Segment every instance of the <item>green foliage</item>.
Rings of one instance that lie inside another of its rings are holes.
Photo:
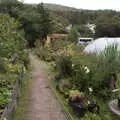
[[[6,72],[5,63],[4,59],[0,57],[0,73],[2,73]]]
[[[115,120],[120,119],[116,117],[111,115],[110,113],[104,113],[100,114],[86,113],[84,117],[80,119],[83,120],[110,120],[117,119]]]
[[[69,34],[68,40],[69,40],[76,43],[78,42],[79,33],[78,32],[79,27],[78,26],[74,26],[71,30]]]
[[[73,41],[71,42],[76,42],[77,44],[78,40],[78,37],[93,37],[94,34],[93,33],[89,28],[84,25],[80,25],[82,26],[74,26],[71,30],[69,34],[69,36],[68,40]]]
[[[72,60],[70,57],[62,55],[63,56],[58,57],[56,64],[57,65],[57,69],[56,69],[61,76],[66,77],[70,77],[73,79],[71,80],[72,86],[73,88],[78,89],[81,91],[87,91],[89,87],[92,87],[93,89],[93,94],[95,94],[97,96],[104,98],[104,99],[110,97],[111,88],[110,87],[110,78],[112,73],[116,74],[117,75],[119,73],[120,69],[119,70],[120,66],[119,58],[120,60],[120,55],[117,49],[118,48],[117,45],[112,45],[105,49],[101,54],[97,55],[78,54],[73,55],[72,58]]]
[[[4,106],[10,102],[11,100],[11,91],[6,88],[2,88],[1,90],[0,88],[0,105]]]
[[[106,48],[104,52],[97,56],[97,60],[96,63],[93,63],[97,65],[95,67],[94,65],[93,71],[94,75],[93,73],[92,78],[93,84],[92,84],[97,95],[98,94],[100,93],[101,96],[103,93],[103,96],[108,96],[111,94],[107,94],[110,92],[110,79],[111,73],[117,74],[119,71],[120,61],[119,63],[120,54],[117,49],[118,48],[117,45],[111,45],[113,46],[108,46],[110,47]]]
[[[19,20],[19,21],[22,25],[22,26],[18,28],[23,28],[25,32],[25,36],[27,40],[29,46],[32,47],[33,47],[36,40],[36,39],[40,39],[43,44],[44,44],[43,38],[44,39],[46,39],[47,34],[50,33],[51,25],[51,21],[49,15],[49,13],[44,9],[43,4],[40,4],[34,7],[31,5],[29,5],[23,4],[17,1],[11,1],[7,2],[2,2],[0,5],[0,12],[2,13],[6,13],[18,20]]]
[[[120,29],[120,18],[118,17],[112,17],[111,19],[109,18],[104,17],[99,19],[98,18],[98,22],[97,20],[95,31],[97,32],[95,32],[95,36],[96,38],[101,37],[119,37],[120,31],[119,33]]]
[[[72,74],[72,64],[71,57],[70,56],[62,55],[60,56],[59,56],[56,62],[56,69],[61,76],[66,77],[73,75]]]
[[[74,65],[73,72],[72,76],[73,75],[72,79],[74,79],[72,81],[73,85],[76,89],[83,90],[85,91],[89,86],[89,81],[88,80],[90,79],[91,75],[91,73],[86,73],[85,68],[85,66],[83,66],[80,64],[75,64],[77,65]]]
[[[112,73],[117,74],[119,73],[120,69],[119,69],[120,64],[119,59],[120,59],[120,55],[117,49],[118,48],[117,45],[112,45],[105,49],[101,54],[97,55],[76,55],[72,59],[74,65],[73,72],[73,81],[72,79],[73,85],[75,85],[77,89],[81,89],[82,91],[86,91],[86,90],[90,85],[93,88],[94,94],[103,98],[108,97],[110,97],[109,94],[111,92],[110,87],[110,78]],[[84,67],[87,66],[90,71],[90,72],[86,74]]]
[[[68,39],[57,39],[55,40],[51,43],[51,48],[55,51],[53,52],[60,51],[61,51],[66,47],[72,43],[66,40]]]
[[[89,113],[85,114],[85,116],[80,120],[102,120],[100,116],[96,114],[90,113]]]
[[[0,78],[0,109],[2,107],[3,109],[5,105],[6,106],[11,100],[12,90],[14,86],[14,83],[17,78],[17,76],[13,74],[11,75],[7,73],[8,74],[3,75],[5,74],[2,75],[1,73]]]
[[[35,52],[38,57],[40,57],[41,60],[48,61],[49,62],[55,60],[55,55],[54,57],[53,53],[52,49],[51,49],[47,47],[39,46],[40,47],[36,49]]]
[[[2,111],[7,104],[11,101],[12,93],[13,90],[15,86],[15,82],[18,78],[18,74],[20,73],[21,67],[21,63],[24,63],[28,57],[29,56],[25,56],[25,50],[26,42],[24,38],[24,31],[20,29],[21,25],[20,23],[13,18],[11,17],[7,14],[0,14],[0,110]],[[1,111],[0,114],[2,113]],[[13,62],[14,60],[14,64]]]
[[[25,45],[24,33],[23,31],[18,29],[21,25],[14,19],[9,17],[11,16],[7,15],[0,14],[0,42],[1,40],[0,49],[0,56],[2,57],[6,57],[8,58],[15,54],[19,54],[18,55],[23,52]]]
[[[78,32],[80,35],[80,37],[93,37],[94,34],[93,33],[87,26],[83,25],[81,25],[78,30]]]
[[[25,120],[25,116],[26,116],[29,104],[29,85],[31,85],[31,75],[29,70],[28,70],[25,76],[24,80],[22,84],[23,84],[22,87],[21,92],[21,96],[19,100],[19,103],[15,112],[14,112],[12,120]]]
[[[65,27],[69,25],[69,21],[65,18],[64,17],[59,15],[56,13],[50,12],[50,15],[52,27],[51,31],[52,29],[52,33],[63,33],[61,34],[65,33],[66,34],[67,33],[65,29]]]
[[[36,47],[35,52],[38,57],[41,57],[39,58],[46,61],[50,61],[48,62],[52,61],[56,61],[56,60],[61,54],[66,52],[67,55],[67,52],[66,51],[70,52],[69,46],[70,47],[69,45],[71,44],[69,41],[60,39],[57,39],[53,41],[49,44],[49,43],[44,46],[41,45],[41,42],[37,41],[36,43]],[[68,54],[69,56],[69,53]]]
[[[29,62],[30,63],[29,59],[29,55],[27,50],[24,50],[24,54],[20,54],[19,58],[23,63],[26,69],[27,68],[28,70],[29,66]]]
[[[88,10],[78,9],[70,7],[63,6],[54,4],[45,4],[45,8],[47,8],[47,9],[55,14],[56,14],[63,17],[63,18],[68,20],[70,24],[77,25],[75,24],[79,25],[84,24],[91,23],[95,24],[99,19],[103,19],[103,21],[106,20],[109,22],[109,20],[115,17],[119,17],[120,12],[119,11],[107,10]]]
[[[80,97],[84,97],[85,96],[83,92],[81,92],[78,90],[70,90],[69,93],[69,97],[76,97],[76,96]]]
[[[96,32],[95,36],[96,38],[101,37],[119,37],[120,33],[119,34],[120,28],[119,22],[118,24],[116,23],[117,24],[111,23],[101,23],[97,25],[96,28]]]
[[[40,34],[41,32],[40,37],[42,38],[46,38],[48,33],[50,33],[51,27],[50,21],[51,23],[51,21],[49,17],[49,14],[45,9],[43,5],[43,3],[37,5],[37,10],[40,15]]]
[[[117,97],[120,98],[120,76],[118,73],[118,77],[116,83],[116,89],[119,89],[117,92]]]

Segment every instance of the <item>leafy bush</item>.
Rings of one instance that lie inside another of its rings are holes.
[[[19,55],[21,52],[22,54],[25,46],[24,32],[23,31],[18,29],[20,27],[21,27],[20,23],[14,19],[12,18],[8,15],[6,15],[0,14],[0,42],[1,40],[0,49],[0,56],[3,57],[9,58],[13,56],[15,54]]]
[[[69,93],[69,97],[73,98],[76,97],[85,97],[84,93],[79,91],[80,90],[70,90]]]
[[[0,91],[0,107],[3,107],[8,104],[11,100],[11,95],[12,95],[11,91],[7,88],[1,88]]]
[[[41,60],[47,61],[50,62],[48,61],[53,61],[55,59],[53,54],[52,50],[46,47],[41,46],[35,50],[36,55],[39,57],[40,57]]]
[[[84,114],[86,115],[82,118],[80,119],[83,120],[102,120],[100,116],[100,115],[95,114],[91,113],[86,113],[88,114]]]
[[[120,57],[120,53],[118,51],[118,47],[117,45],[113,45],[111,46],[110,46],[104,50],[105,51],[100,54],[96,56],[97,61],[94,63],[95,65],[92,71],[93,72],[92,77],[92,82],[91,82],[95,92],[96,92],[97,96],[99,93],[101,97],[102,94],[103,97],[111,95],[109,94],[111,89],[109,85],[110,85],[111,74],[115,74],[117,77],[117,75],[120,71],[120,63],[119,61]]]
[[[4,108],[11,100],[12,95],[12,91],[14,87],[15,83],[18,78],[18,74],[20,73],[21,67],[21,63],[25,62],[27,63],[28,61],[27,62],[26,58],[28,59],[28,55],[27,57],[24,50],[26,43],[26,42],[24,38],[24,31],[20,29],[21,25],[20,26],[19,22],[12,18],[8,15],[6,15],[0,14],[0,115],[2,110],[1,109],[5,109]]]
[[[69,94],[69,91],[72,87],[71,83],[68,77],[68,79],[63,78],[65,79],[63,79],[59,81],[57,81],[58,85],[57,83],[56,89],[62,94],[66,97],[68,98]]]
[[[76,54],[72,56],[72,60],[73,68],[72,66],[73,71],[72,76],[72,83],[74,88],[75,86],[75,88],[80,90],[81,91],[86,91],[90,85],[92,74],[92,70],[91,70],[94,65],[93,63],[97,60],[94,60],[97,58],[93,55],[79,54]],[[88,70],[85,69],[87,68]]]
[[[102,51],[101,54],[97,55],[87,55],[83,54],[79,55],[75,55],[72,57],[72,61],[74,65],[73,70],[73,78],[72,82],[76,89],[79,89],[83,91],[87,91],[85,90],[90,86],[92,87],[94,91],[93,93],[101,97],[106,98],[110,97],[110,95],[109,93],[111,92],[110,83],[111,75],[114,74],[117,76],[117,75],[120,71],[120,63],[119,61],[120,57],[120,53],[118,52],[117,45],[112,45],[105,49],[103,53]],[[86,74],[84,67],[87,66],[89,68],[90,72]]]
[[[0,72],[2,73],[6,72],[5,63],[4,59],[2,58],[0,58]]]
[[[94,35],[92,31],[87,27],[83,25],[79,26],[76,25],[75,27],[74,25],[69,34],[68,40],[72,41],[73,42],[78,43],[78,37],[93,37]]]
[[[64,77],[72,76],[72,64],[71,57],[70,56],[62,55],[61,57],[60,55],[56,61],[56,69],[61,76]]]
[[[89,86],[89,81],[91,78],[91,72],[87,73],[85,69],[85,66],[82,66],[81,64],[78,64],[74,65],[72,77],[73,78],[72,83],[76,89],[83,90],[81,91],[86,91]]]
[[[113,120],[115,118],[112,119],[111,114],[108,113],[100,114],[86,113],[84,117],[80,119],[82,120]]]
[[[14,86],[15,80],[16,82],[17,76],[15,74],[11,74],[7,73],[7,74],[0,75],[0,107],[3,107],[9,103],[11,99],[11,93]]]
[[[24,63],[25,68],[28,68],[30,62],[29,59],[28,51],[25,50],[23,55],[22,53],[19,57],[19,59],[22,63],[23,65]]]

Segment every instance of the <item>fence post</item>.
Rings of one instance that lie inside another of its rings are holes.
[[[21,95],[22,82],[24,78],[24,65],[23,63],[20,71],[20,72],[18,76],[18,79],[15,84],[15,88],[13,90],[12,94],[11,98],[12,96],[12,100],[5,108],[3,114],[2,114],[0,119],[2,119],[6,118],[8,120],[12,119],[14,111],[15,111],[19,102],[19,99]]]

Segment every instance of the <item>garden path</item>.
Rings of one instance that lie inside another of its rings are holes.
[[[28,111],[26,115],[26,120],[65,120],[65,118],[64,114],[61,109],[59,105],[50,88],[50,81],[47,74],[47,70],[48,66],[43,62],[39,60],[38,59],[37,57],[31,54],[30,55],[30,60],[32,67],[32,83],[30,87],[30,93],[29,104]]]

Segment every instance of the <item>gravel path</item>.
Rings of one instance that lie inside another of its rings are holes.
[[[51,93],[50,84],[46,70],[47,65],[39,60],[35,56],[31,55],[30,54],[30,59],[33,70],[32,68],[32,85],[30,87],[30,94],[29,103],[28,114],[26,116],[26,120],[65,120],[65,118],[64,113],[63,113],[52,92]]]

